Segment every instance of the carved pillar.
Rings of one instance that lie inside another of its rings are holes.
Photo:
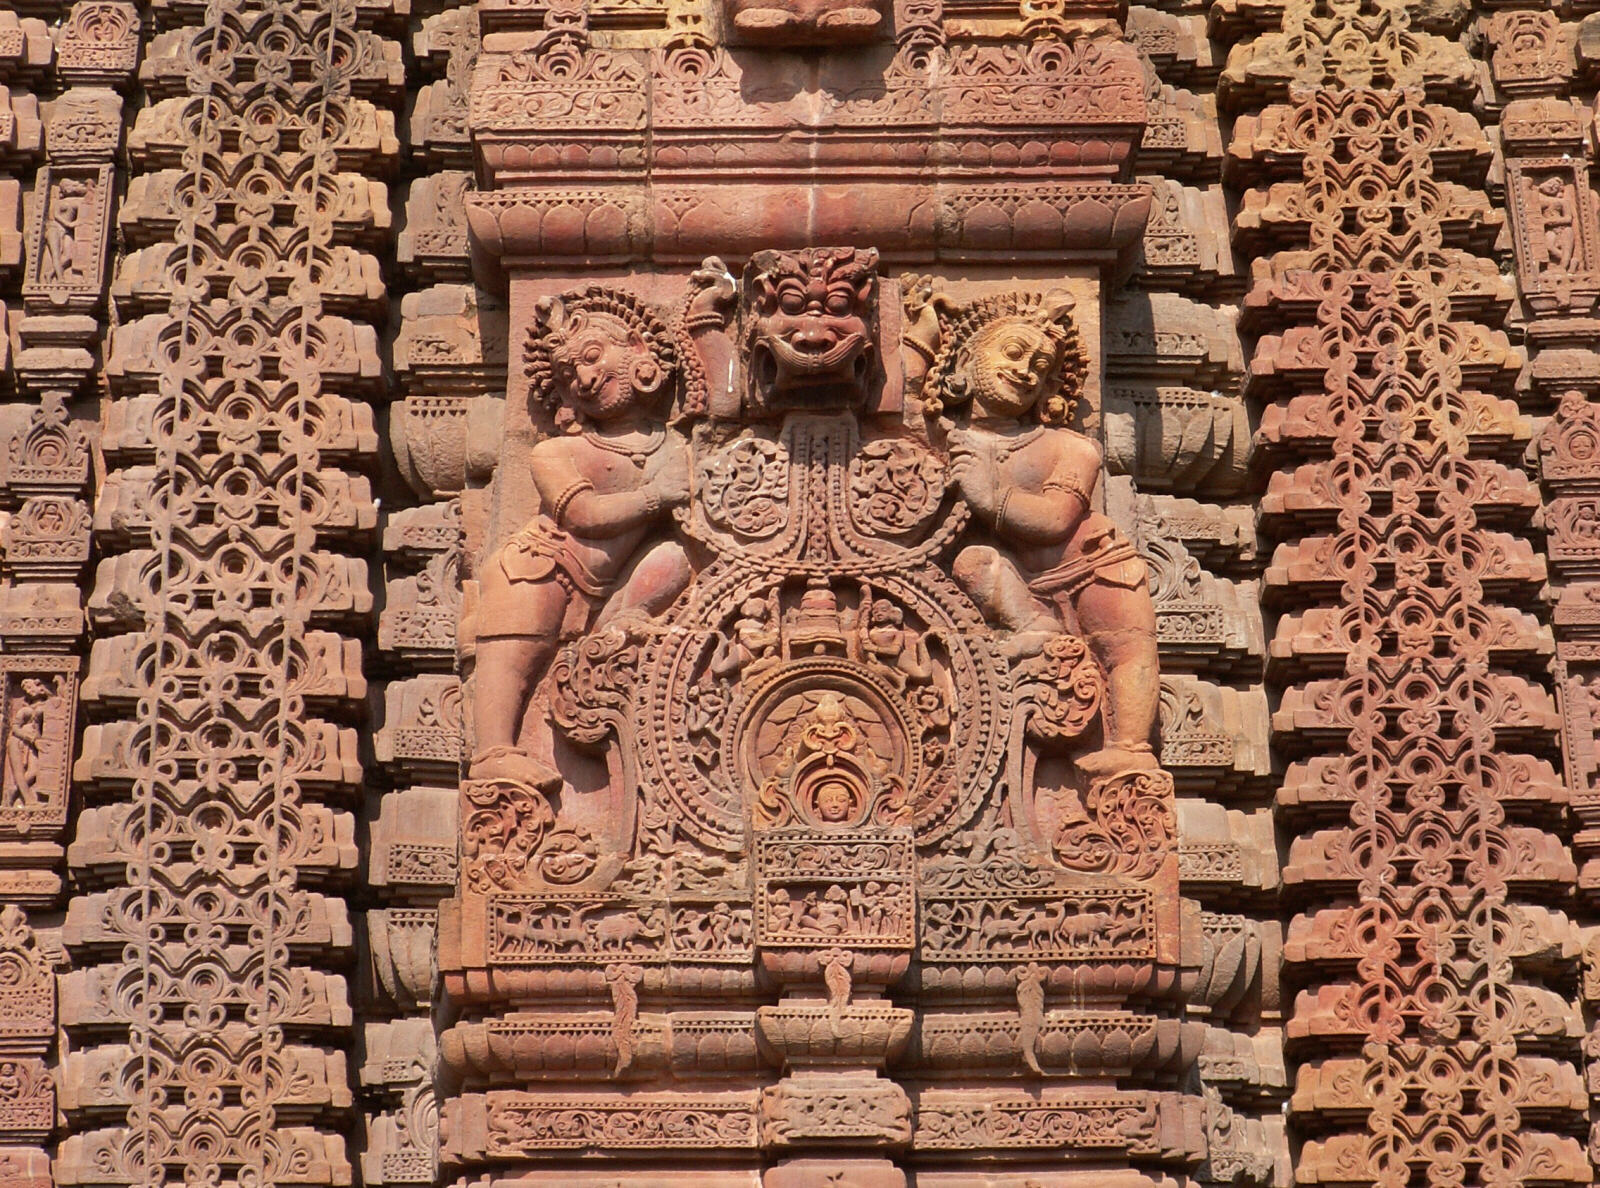
[[[1289,921],[1285,975],[1302,985],[1286,1026],[1299,1183],[1590,1184],[1593,1174],[1579,1140],[1578,1015],[1562,989],[1576,971],[1577,937],[1560,910],[1577,872],[1556,827],[1567,790],[1549,761],[1559,723],[1545,667],[1552,641],[1537,612],[1547,566],[1527,538],[1540,500],[1518,462],[1532,428],[1512,399],[1523,358],[1498,327],[1515,295],[1492,255],[1504,219],[1486,200],[1494,148],[1473,114],[1481,71],[1458,39],[1470,10],[1372,1],[1334,8],[1291,0],[1281,5],[1217,4],[1211,28],[1236,41],[1219,84],[1219,101],[1236,116],[1228,176],[1242,196],[1235,243],[1253,262],[1241,325],[1258,336],[1248,394],[1265,402],[1255,448],[1273,466],[1258,521],[1273,550],[1264,595],[1279,619],[1271,646],[1275,742],[1289,762],[1278,796],[1278,825],[1292,837],[1283,873]],[[1573,209],[1572,225],[1538,246],[1563,262],[1586,242],[1573,202],[1579,166],[1548,161],[1508,165],[1505,185]],[[1477,111],[1537,87],[1544,66],[1494,49],[1490,65],[1499,87]],[[1494,44],[1555,25],[1548,14],[1496,14],[1482,22]]]
[[[130,4],[77,4],[53,33],[36,17],[0,17],[0,78],[13,89],[0,107],[0,161],[12,166],[38,165],[25,201],[16,180],[0,179],[0,268],[4,286],[23,300],[7,309],[0,391],[17,402],[0,408],[0,681],[0,908],[0,963],[6,988],[0,1024],[0,1179],[32,1187],[50,1184],[57,1107],[73,1109],[67,1044],[57,1044],[56,979],[61,953],[62,865],[74,801],[70,779],[75,746],[79,672],[85,640],[81,585],[90,559],[91,445],[97,408],[94,389],[116,171],[112,161],[120,139],[120,99],[110,86],[128,81],[137,58],[139,22]],[[67,1091],[57,1095],[57,1073]]]
[[[392,343],[397,397],[388,410],[388,434],[400,479],[386,491],[381,515],[384,597],[375,642],[388,683],[374,692],[384,708],[374,746],[387,788],[368,804],[369,880],[380,904],[365,913],[369,983],[363,1003],[366,1058],[359,1073],[369,1101],[362,1175],[369,1185],[434,1184],[437,1177],[436,1043],[432,1021],[438,901],[453,892],[458,880],[457,804],[463,751],[464,705],[456,665],[463,557],[463,508],[482,498],[482,484],[496,457],[505,379],[504,302],[473,285],[463,199],[473,180],[466,90],[480,42],[478,10],[471,4],[415,13],[410,34],[416,61],[407,96],[410,137],[398,256],[398,330]]]
[[[111,287],[116,311],[105,368],[110,394],[100,437],[107,477],[94,514],[100,558],[88,607],[96,639],[82,693],[90,723],[76,771],[85,802],[69,857],[83,892],[72,903],[65,936],[75,967],[62,981],[62,1024],[74,1046],[72,1128],[55,1167],[58,1184],[349,1184],[350,1051],[356,1047],[346,973],[353,932],[343,896],[359,859],[351,807],[364,778],[355,735],[365,694],[359,637],[369,629],[373,599],[361,555],[373,547],[377,516],[367,477],[379,445],[368,400],[382,388],[376,331],[387,301],[373,249],[392,220],[381,176],[399,154],[391,110],[402,79],[398,47],[373,30],[392,18],[385,4],[243,0],[148,9],[153,32],[139,75],[144,99],[126,140],[132,175],[118,225],[126,247]],[[79,271],[92,218],[80,212],[50,250],[57,266]],[[39,277],[38,300],[74,302],[76,290]],[[58,172],[64,182],[94,183],[82,169]]]
[[[0,970],[4,971],[4,984],[0,991],[0,1016],[6,1021],[0,1032],[0,1177],[16,1188],[46,1188],[53,1183],[47,1145],[56,1123],[57,1096],[51,1068],[45,1059],[55,1046],[57,1018],[56,967],[59,962],[58,938],[52,929],[48,937],[37,934],[18,905],[8,903],[0,907]]]
[[[1592,397],[1600,393],[1600,357],[1592,348],[1600,317],[1600,201],[1588,173],[1593,154],[1592,113],[1571,99],[1574,89],[1592,89],[1594,45],[1590,25],[1564,24],[1549,12],[1506,10],[1483,22],[1495,98],[1500,109],[1500,142],[1504,156],[1504,203],[1509,219],[1520,304],[1517,318],[1530,354],[1524,387],[1525,407],[1538,417],[1535,448],[1529,451],[1542,481],[1544,527],[1555,638],[1554,684],[1563,722],[1564,794],[1570,798],[1576,898],[1592,920],[1596,873],[1595,825],[1600,824],[1600,797],[1596,788],[1594,703],[1590,691],[1600,670],[1600,638],[1588,607],[1600,585],[1587,521],[1597,513],[1600,472],[1585,443],[1597,425]],[[1579,988],[1584,1020],[1573,1009],[1572,1030],[1589,1026],[1583,1045],[1591,1104],[1595,1095],[1595,1011],[1600,1002],[1594,976],[1595,937],[1591,926],[1585,938],[1586,969]],[[1590,1164],[1597,1158],[1597,1132],[1590,1129]],[[1580,942],[1568,932],[1559,936],[1567,950]],[[1569,1039],[1565,1057],[1577,1060]]]
[[[1243,392],[1245,357],[1238,335],[1238,303],[1246,282],[1228,242],[1229,208],[1222,184],[1223,146],[1213,91],[1223,61],[1200,13],[1131,6],[1126,29],[1145,62],[1149,116],[1135,161],[1152,188],[1152,208],[1127,287],[1109,303],[1104,437],[1110,471],[1108,502],[1131,531],[1151,574],[1161,655],[1160,758],[1173,773],[1179,798],[1180,872],[1193,967],[1184,1012],[1205,1027],[1197,1069],[1203,1088],[1206,1158],[1196,1171],[1202,1182],[1268,1184],[1285,1180],[1290,1160],[1280,1110],[1288,1091],[1283,1061],[1278,976],[1283,934],[1275,909],[1279,861],[1268,799],[1273,789],[1267,704],[1262,677],[1267,642],[1260,609],[1260,567],[1249,486],[1251,416]]]

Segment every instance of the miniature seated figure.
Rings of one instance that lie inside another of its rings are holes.
[[[957,555],[953,573],[990,621],[1013,633],[1010,648],[1018,655],[1036,651],[1065,624],[1076,624],[1105,675],[1102,749],[1079,758],[1078,767],[1091,776],[1157,766],[1151,744],[1159,697],[1156,621],[1144,562],[1108,518],[1092,510],[1092,497],[1103,464],[1099,447],[1068,427],[1088,363],[1071,320],[1071,297],[1053,293],[1043,299],[1019,294],[981,300],[942,319],[945,334],[926,397],[931,414],[956,405],[963,413],[949,433],[950,480],[978,517],[1007,548],[973,544]]]
[[[472,779],[513,778],[537,787],[559,783],[559,775],[523,750],[521,740],[532,697],[561,644],[626,612],[657,614],[688,585],[692,573],[681,546],[669,540],[636,554],[672,510],[689,496],[689,451],[662,420],[676,365],[667,331],[653,315],[628,295],[593,286],[541,304],[526,355],[534,396],[553,409],[562,433],[540,442],[530,451],[530,465],[542,511],[485,563],[480,577],[474,701],[477,748],[469,770]]]
[[[775,607],[760,598],[749,598],[741,605],[739,618],[734,623],[731,635],[719,637],[717,646],[710,663],[711,673],[722,679],[735,681],[750,677],[777,662],[781,638]]]
[[[902,691],[908,684],[926,682],[931,676],[933,670],[925,635],[905,628],[903,611],[887,598],[871,600],[869,611],[862,616],[864,654],[888,670],[889,677]]]

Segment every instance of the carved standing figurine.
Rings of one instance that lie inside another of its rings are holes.
[[[663,419],[677,363],[667,330],[656,317],[628,294],[594,286],[541,303],[525,356],[534,397],[551,407],[562,433],[535,444],[528,459],[541,504],[541,512],[488,561],[481,576],[475,679],[476,751],[469,774],[476,779],[510,778],[540,786],[558,781],[560,776],[521,748],[525,720],[535,691],[560,644],[625,612],[660,613],[688,583],[692,574],[681,546],[669,540],[636,555],[671,510],[689,497],[689,460],[686,446]]]
[[[83,274],[78,230],[89,210],[91,199],[88,183],[79,179],[69,178],[63,180],[48,202],[42,257],[40,264],[40,279],[44,281],[65,281],[79,279]]]
[[[950,479],[976,514],[1006,547],[971,545],[957,555],[953,573],[991,621],[1012,633],[1011,647],[1018,655],[1036,651],[1065,624],[1077,624],[1104,673],[1103,748],[1077,761],[1090,776],[1157,766],[1150,741],[1159,699],[1155,616],[1144,562],[1107,517],[1093,510],[1093,495],[1102,467],[1101,449],[1087,437],[1068,428],[1088,363],[1072,319],[1072,299],[1065,294],[1011,295],[980,300],[941,317],[941,346],[925,397],[930,414],[959,407],[959,420],[950,428]]]
[[[14,703],[6,735],[4,780],[0,782],[0,808],[35,808],[42,802],[40,779],[48,716],[53,695],[49,685],[36,678],[24,678],[21,682],[21,695]]]
[[[1537,184],[1537,207],[1545,238],[1547,268],[1565,273],[1572,270],[1577,247],[1575,197],[1571,188],[1561,176],[1552,174]]]

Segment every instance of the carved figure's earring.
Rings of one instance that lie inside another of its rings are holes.
[[[653,355],[643,355],[634,361],[631,379],[634,389],[643,394],[652,394],[660,388],[666,377],[665,370]]]

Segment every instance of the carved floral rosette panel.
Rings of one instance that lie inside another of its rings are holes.
[[[466,601],[477,746],[461,795],[462,886],[441,919],[441,962],[453,1023],[444,1033],[443,1159],[459,1167],[559,1168],[564,1158],[713,1153],[747,1168],[825,1156],[833,1168],[899,1176],[891,1160],[1056,1159],[1181,1164],[1197,1157],[1191,1103],[1153,1076],[1174,1056],[1153,1008],[1177,992],[1180,925],[1174,785],[1153,754],[1155,619],[1143,562],[1098,507],[1099,450],[1070,424],[1093,359],[1077,329],[1083,309],[1057,285],[885,278],[871,248],[755,252],[738,283],[717,259],[692,274],[528,296],[511,339],[529,390],[526,438],[508,414],[498,545],[485,550]],[[971,1082],[968,1046],[940,1041],[966,1021],[991,1029],[982,1075]],[[1146,1036],[1135,1056],[1104,1032],[1108,1021]],[[530,470],[539,498],[511,496]]]

